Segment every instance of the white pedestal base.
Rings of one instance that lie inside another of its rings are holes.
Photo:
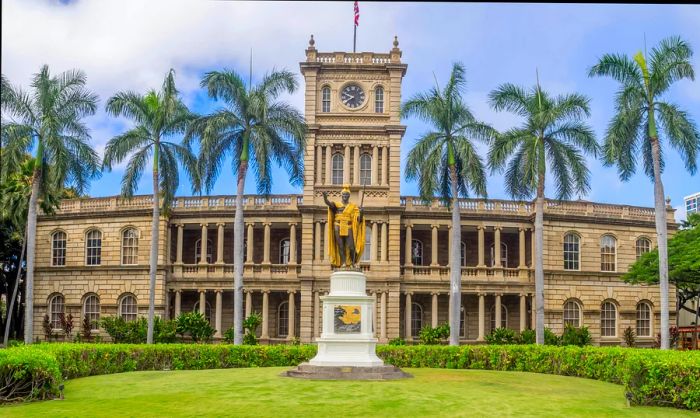
[[[366,367],[376,367],[384,365],[383,361],[375,354],[376,339],[372,341],[342,340],[344,339],[332,340],[327,340],[318,339],[318,351],[316,356],[308,362],[309,364],[317,366],[343,366]]]

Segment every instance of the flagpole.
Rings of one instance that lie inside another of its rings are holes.
[[[356,33],[357,25],[354,25],[354,29],[353,44],[353,54],[356,53]]]

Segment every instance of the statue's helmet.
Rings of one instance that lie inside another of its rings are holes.
[[[348,184],[344,184],[342,189],[341,194],[345,194],[350,195],[350,185]]]

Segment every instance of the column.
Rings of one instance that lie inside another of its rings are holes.
[[[246,293],[245,306],[245,318],[247,318],[251,315],[252,311],[252,290],[248,290],[244,293]]]
[[[494,256],[495,260],[494,267],[498,268],[502,268],[501,255],[501,227],[497,226],[498,227],[494,227]]]
[[[381,261],[384,262],[388,261],[388,254],[387,250],[388,242],[388,222],[382,222],[381,227]]]
[[[439,225],[433,223],[432,227],[431,246],[431,266],[439,266],[438,259],[438,231]]]
[[[208,223],[203,223],[199,225],[201,225],[200,258],[199,264],[207,264],[207,256],[208,252],[207,239],[208,241],[207,234]]]
[[[502,319],[501,310],[502,310],[501,305],[501,294],[495,294],[495,302],[494,306],[495,318],[495,327],[498,328],[502,328],[501,323]]]
[[[482,226],[477,226],[478,238],[478,263],[477,267],[482,267],[480,268],[486,267],[485,265],[484,258],[485,260],[484,253],[484,227]]]
[[[296,227],[296,223],[290,223],[290,251],[289,264],[297,264],[297,240]]]
[[[350,146],[346,145],[344,148],[343,171],[343,183],[345,184],[350,183],[350,157],[351,159],[350,150]]]
[[[525,236],[525,229],[521,227],[520,229],[519,227],[519,263],[518,268],[521,269],[527,268],[526,267]]]
[[[329,186],[332,182],[332,176],[331,178],[332,170],[332,146],[330,145],[326,145],[325,162],[325,184]]]
[[[247,223],[247,244],[246,259],[246,263],[253,263],[254,238],[254,223]]]
[[[360,147],[359,145],[354,147],[353,154],[353,184],[358,185],[360,184],[360,162],[359,158],[360,154]]]
[[[530,229],[531,243],[531,256],[530,265],[534,270],[535,262],[535,254],[537,253],[536,248],[534,229]]]
[[[313,337],[319,337],[319,321],[320,317],[319,313],[320,305],[320,299],[319,292],[315,290],[314,294],[313,313]]]
[[[264,222],[264,239],[263,260],[263,264],[271,264],[270,257],[270,234],[271,222]]]
[[[536,309],[535,294],[531,295],[531,329],[536,329]]]
[[[323,162],[322,157],[322,146],[318,145],[316,147],[316,155],[315,159],[316,165],[316,175],[315,184],[323,184],[322,171]]]
[[[373,145],[372,148],[371,174],[371,185],[377,185],[379,184],[378,173],[378,157],[379,159],[378,151],[378,147],[375,145]]]
[[[295,291],[289,291],[288,306],[288,334],[287,339],[293,339],[295,336]]]
[[[527,328],[526,323],[527,323],[526,312],[526,295],[522,293],[520,295],[520,332],[522,332]]]
[[[262,299],[262,322],[261,339],[269,339],[269,329],[268,331],[269,324],[268,317],[269,293],[268,289],[262,292],[263,301]]]
[[[451,251],[453,238],[452,237],[452,233],[451,228],[452,230],[452,225],[448,225],[448,252],[447,250],[448,256],[448,265],[451,265],[452,257]],[[460,247],[460,251],[461,253],[461,249]]]
[[[382,185],[384,186],[388,185],[388,175],[389,171],[388,166],[388,153],[389,147],[385,145],[382,150]]]
[[[431,325],[433,328],[437,327],[438,323],[438,293],[432,293],[431,314]]]
[[[483,293],[479,293],[478,296],[478,334],[477,341],[484,341],[485,316],[485,297]]]
[[[411,332],[413,330],[411,329],[412,307],[411,292],[406,292],[405,303],[405,333],[404,333],[406,342],[412,338]]]
[[[380,323],[380,337],[382,341],[386,341],[387,334],[386,330],[387,308],[387,292],[382,290],[381,296],[381,300]]]
[[[217,330],[215,336],[220,338],[222,335],[222,298],[223,290],[216,290],[216,295],[215,318],[215,329]]]
[[[405,265],[408,266],[412,266],[412,254],[411,250],[412,236],[412,225],[406,225],[405,244]]]
[[[218,230],[217,233],[217,259],[216,264],[224,264],[224,229],[225,223],[217,223]]]
[[[315,255],[314,260],[317,261],[322,261],[321,242],[322,226],[321,222],[315,222],[315,230],[314,245],[315,243],[314,252]]]
[[[377,222],[372,222],[371,231],[370,257],[370,261],[373,262],[377,261],[377,255],[378,253],[377,248],[379,240],[378,237],[378,227]]]
[[[206,315],[206,290],[200,290],[199,293],[199,313],[203,315]]]
[[[179,223],[181,224],[177,224],[177,241],[176,260],[176,264],[182,264],[183,262],[182,258],[183,252],[183,234],[184,224]]]
[[[182,291],[180,290],[176,290],[175,293],[175,299],[174,314],[176,318],[180,315],[181,311],[181,295]]]

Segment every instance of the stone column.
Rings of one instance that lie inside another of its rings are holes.
[[[438,323],[438,293],[432,293],[431,314],[431,325],[433,328],[437,327]]]
[[[183,262],[183,234],[184,224],[180,223],[181,224],[177,224],[177,241],[176,260],[176,264],[182,264]]]
[[[203,315],[206,315],[206,290],[199,290],[199,313]]]
[[[477,226],[478,238],[478,263],[477,267],[483,268],[487,266],[485,264],[484,247],[484,226]]]
[[[536,313],[535,294],[531,295],[531,329],[536,329]]]
[[[382,222],[381,227],[381,261],[383,262],[387,262],[388,260],[388,254],[387,250],[388,244],[388,223],[386,222]]]
[[[527,323],[526,312],[526,295],[522,293],[520,295],[520,332],[522,332],[527,328],[526,323]]]
[[[448,256],[448,265],[451,265],[452,257],[451,251],[452,245],[452,235],[451,228],[452,230],[452,225],[448,225],[448,252],[447,250]],[[461,252],[461,247],[460,249],[460,254]]]
[[[325,159],[325,184],[329,186],[332,182],[332,145],[328,145],[324,148],[326,148]]]
[[[358,185],[360,184],[360,158],[359,160],[360,152],[360,147],[359,145],[354,147],[353,154],[353,184]]]
[[[251,315],[252,311],[252,290],[246,290],[245,309],[245,318],[247,318]]]
[[[531,256],[530,265],[533,269],[535,265],[535,259],[536,249],[535,240],[534,229],[530,229],[531,243]]]
[[[182,291],[180,290],[176,290],[175,293],[175,300],[174,313],[175,317],[179,316],[181,312],[181,295]]]
[[[373,262],[377,261],[377,255],[378,253],[377,248],[379,240],[377,234],[378,236],[378,226],[376,222],[372,222],[371,228],[370,261]]]
[[[295,336],[295,291],[289,291],[288,306],[288,334],[287,339],[293,339]]]
[[[320,320],[319,322],[320,317],[319,313],[320,307],[320,299],[319,292],[315,290],[314,294],[313,317],[313,337],[319,337],[319,326]]]
[[[405,303],[405,332],[404,332],[406,342],[412,338],[411,332],[412,332],[411,326],[412,310],[412,301],[411,292],[406,292]]]
[[[385,341],[387,337],[386,323],[387,317],[387,292],[382,290],[381,294],[381,298],[380,325],[380,337],[382,341]]]
[[[405,244],[405,265],[408,266],[412,266],[412,254],[411,250],[412,236],[412,225],[406,225]]]
[[[501,227],[497,226],[498,227],[494,227],[494,268],[502,268],[501,253]]]
[[[374,145],[372,147],[371,176],[372,176],[371,181],[371,185],[379,185],[378,176],[378,146]]]
[[[224,264],[224,229],[225,223],[217,223],[218,230],[217,231],[217,259],[216,264]]]
[[[432,227],[431,246],[431,266],[439,266],[438,259],[438,231],[439,225],[433,223]]]
[[[253,263],[254,238],[254,223],[247,223],[247,234],[246,263]]]
[[[215,336],[219,338],[222,336],[222,300],[223,290],[216,290],[216,294],[215,317],[215,329],[217,330]]]
[[[201,228],[200,255],[200,259],[199,264],[208,264],[207,257],[208,249],[207,242],[208,238],[207,231],[208,225],[209,224],[205,223],[200,224]]]
[[[390,147],[386,146],[382,148],[382,172],[383,170],[382,179],[382,185],[384,186],[388,185],[388,175],[389,171],[388,166],[388,156],[389,148]]]
[[[270,230],[271,226],[271,222],[264,222],[264,239],[263,260],[263,264],[271,264],[270,257],[270,236],[271,232]]]
[[[323,162],[322,157],[322,146],[318,145],[316,147],[316,177],[315,184],[323,184],[322,171]]]
[[[296,223],[290,223],[290,249],[289,264],[297,264],[297,240],[296,227]]]
[[[321,241],[322,227],[322,222],[315,222],[315,230],[314,245],[315,243],[314,251],[315,255],[314,260],[317,261],[321,261],[322,259]]]
[[[351,159],[350,150],[350,146],[346,145],[344,148],[343,171],[343,183],[345,184],[350,183],[350,157]]]
[[[484,341],[485,332],[485,295],[482,293],[478,293],[478,334],[477,341]]]
[[[501,304],[501,294],[495,294],[495,302],[494,306],[495,320],[495,328],[501,328],[502,314],[501,309],[502,311]]]
[[[262,292],[262,322],[261,339],[269,339],[269,321],[268,314],[269,296],[269,292],[270,291],[266,290]]]
[[[520,229],[519,227],[519,263],[518,268],[521,269],[525,269],[526,267],[525,234],[525,229],[521,227]]]

